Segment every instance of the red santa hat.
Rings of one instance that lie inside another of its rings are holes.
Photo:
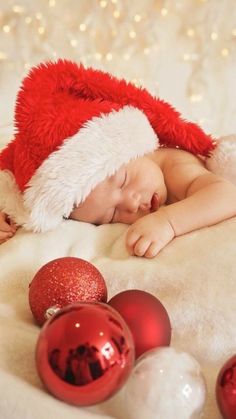
[[[45,63],[33,68],[23,82],[17,97],[15,113],[15,122],[16,132],[15,137],[0,154],[0,209],[5,212],[19,224],[34,231],[46,231],[54,228],[62,222],[63,217],[68,217],[74,207],[81,203],[97,185],[107,177],[113,175],[123,164],[153,151],[160,146],[178,147],[196,154],[207,155],[215,148],[212,138],[204,133],[196,124],[183,120],[178,112],[166,102],[152,96],[144,89],[138,88],[124,80],[119,80],[107,73],[90,68],[86,69],[81,65],[65,60]]]

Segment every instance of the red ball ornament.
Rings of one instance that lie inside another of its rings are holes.
[[[236,419],[236,354],[230,358],[223,366],[220,371],[217,378],[216,387],[216,392],[217,402],[222,415],[226,419]]]
[[[49,391],[58,398],[66,402],[80,406],[90,405],[104,401],[118,391],[125,382],[131,372],[134,362],[134,344],[131,332],[123,319],[116,310],[106,304],[100,303],[74,303],[58,311],[43,327],[40,333],[36,349],[36,363],[39,374],[43,382]]]
[[[156,347],[163,346],[167,346],[170,344],[171,336],[171,329],[170,320],[167,311],[159,300],[151,294],[141,290],[127,290],[116,295],[107,303],[117,310],[122,316],[128,325],[133,335],[135,346],[136,359],[145,352]]]
[[[77,301],[96,302],[107,302],[107,288],[103,277],[96,267],[84,260],[74,257],[64,257],[53,260],[46,264],[37,272],[29,286],[29,302],[31,310],[38,324],[41,325],[55,312],[54,308],[59,309],[67,305]]]

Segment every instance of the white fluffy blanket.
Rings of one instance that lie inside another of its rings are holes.
[[[172,345],[195,356],[202,367],[207,382],[208,394],[203,419],[221,418],[216,406],[214,390],[216,377],[219,369],[227,358],[236,352],[236,330],[235,325],[236,303],[235,283],[236,273],[236,217],[215,226],[191,233],[176,239],[171,243],[153,260],[131,257],[126,253],[124,240],[126,225],[106,225],[98,227],[73,221],[66,221],[54,232],[43,234],[34,234],[19,230],[14,238],[0,246],[0,407],[0,419],[46,419],[53,418],[84,419],[109,418],[126,419],[125,410],[121,409],[119,394],[103,404],[84,409],[65,404],[48,394],[42,385],[36,371],[34,359],[34,352],[39,330],[33,320],[28,303],[28,285],[37,270],[48,261],[61,256],[78,256],[91,262],[104,274],[110,297],[122,290],[136,288],[142,289],[152,293],[162,301],[170,316],[173,329]]]

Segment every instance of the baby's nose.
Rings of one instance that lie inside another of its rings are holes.
[[[141,197],[139,193],[130,191],[126,191],[123,198],[123,205],[127,211],[134,213],[137,213],[139,209],[140,203],[140,199]]]

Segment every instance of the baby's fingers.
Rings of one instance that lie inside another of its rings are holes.
[[[137,242],[140,237],[140,234],[130,229],[128,229],[126,237],[126,246],[128,251],[132,256],[133,252],[135,243]]]
[[[147,258],[153,258],[159,253],[162,248],[163,247],[159,244],[161,243],[154,242],[148,247],[147,251],[146,251],[144,256]]]
[[[16,223],[11,219],[10,221],[10,225],[12,228],[15,233],[18,227]]]
[[[134,252],[133,250],[134,255],[139,256],[144,256],[149,248],[150,246],[150,240],[144,237],[142,237],[135,243],[134,248]]]
[[[5,213],[0,213],[0,232],[7,233],[13,233],[13,235],[16,231],[16,227],[15,223],[11,220],[9,218]]]
[[[12,236],[13,238],[14,233],[12,232],[10,232],[0,231],[0,243],[5,241],[11,238]]]
[[[150,245],[150,240],[142,236],[136,231],[130,229],[127,234],[126,240],[126,244],[128,252],[132,255],[140,256],[144,256],[145,252],[146,252]]]

